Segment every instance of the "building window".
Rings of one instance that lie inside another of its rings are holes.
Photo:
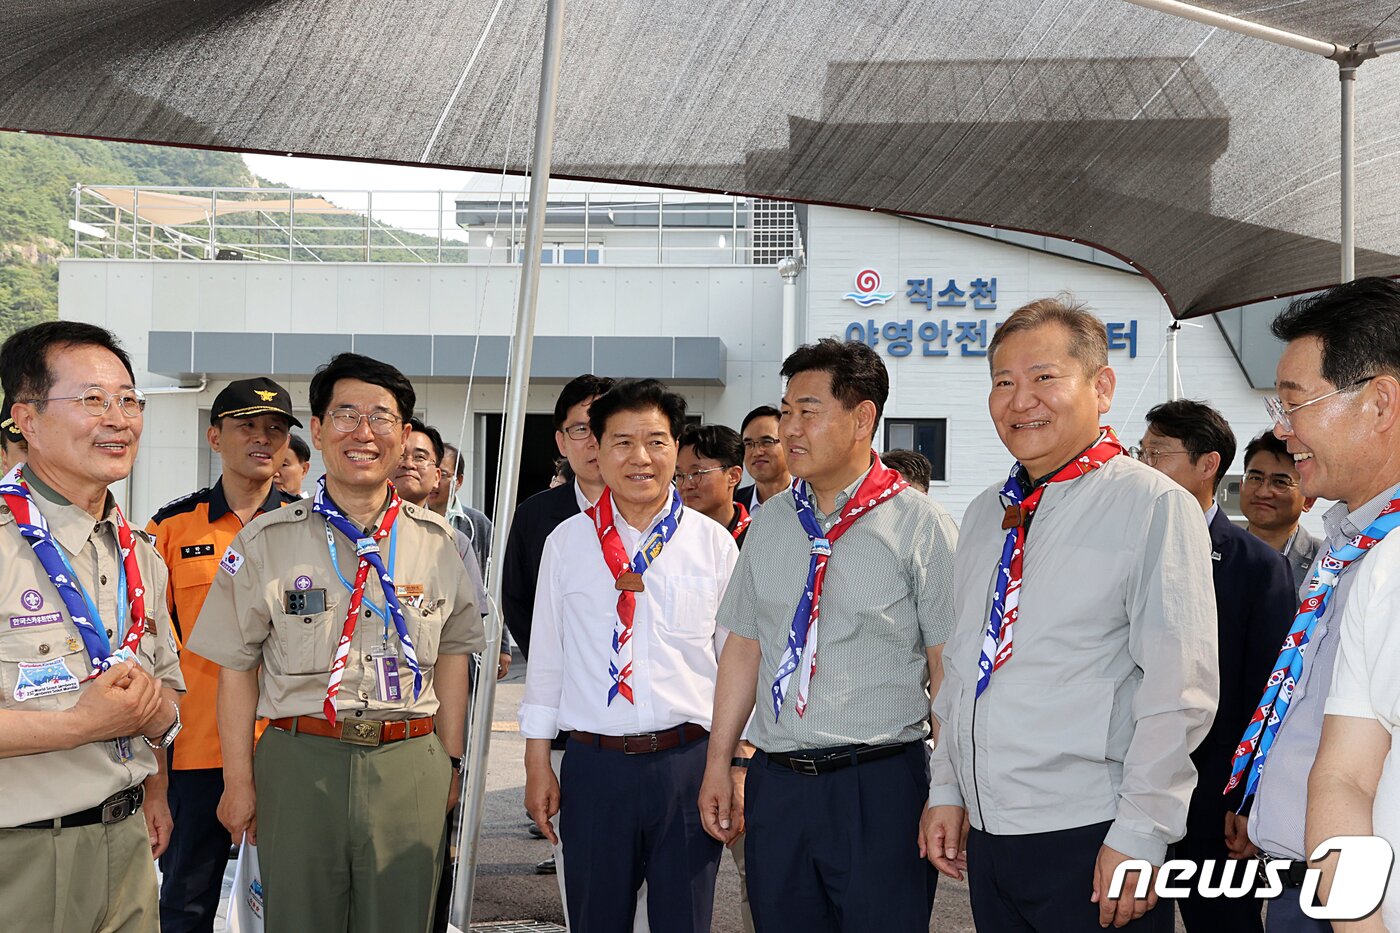
[[[947,427],[946,419],[885,419],[885,449],[908,449],[922,454],[929,459],[932,466],[932,482],[939,483],[947,481],[946,463]]]

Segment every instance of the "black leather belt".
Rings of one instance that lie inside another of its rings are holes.
[[[800,774],[815,776],[853,766],[895,756],[905,751],[912,742],[880,746],[853,746],[843,749],[803,751],[788,753],[765,753],[769,761]]]
[[[1308,865],[1305,859],[1289,860],[1271,856],[1261,851],[1258,856],[1258,883],[1266,885],[1270,882],[1266,872],[1266,865],[1271,862],[1281,860],[1290,862],[1286,870],[1279,873],[1279,879],[1286,888],[1301,888],[1306,877]]]
[[[78,827],[99,824],[111,824],[120,822],[136,813],[144,799],[144,788],[140,785],[115,793],[101,804],[86,810],[58,818],[22,824],[19,828],[28,829],[54,829]]]

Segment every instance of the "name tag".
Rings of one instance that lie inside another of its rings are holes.
[[[19,702],[78,690],[80,685],[77,677],[68,668],[63,658],[40,662],[18,662],[18,676],[13,698]]]
[[[325,612],[327,608],[326,597],[326,591],[323,587],[304,590],[292,590],[284,591],[284,608],[286,613],[290,615],[310,615]]]
[[[180,559],[185,559],[215,556],[215,546],[211,543],[207,543],[180,547]]]

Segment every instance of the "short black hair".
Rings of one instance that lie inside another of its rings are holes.
[[[832,394],[848,411],[867,399],[875,405],[877,424],[880,418],[889,393],[889,381],[886,367],[874,349],[860,341],[842,341],[829,337],[815,343],[801,346],[784,360],[780,375],[788,380],[801,373],[811,371],[823,371],[829,374]]]
[[[1215,475],[1213,489],[1217,489],[1233,462],[1237,448],[1235,436],[1223,416],[1209,405],[1195,400],[1179,399],[1158,404],[1147,412],[1146,421],[1156,432],[1170,438],[1181,440],[1189,455],[1191,463],[1195,464],[1205,454],[1213,452],[1220,454],[1220,462]]]
[[[880,454],[880,459],[885,466],[896,471],[912,485],[924,492],[928,491],[932,477],[932,464],[926,456],[916,451],[905,449],[891,449]]]
[[[303,438],[293,432],[289,437],[289,445],[291,450],[301,463],[308,463],[311,458],[311,451],[309,446]]]
[[[760,405],[748,413],[741,422],[740,433],[747,429],[748,425],[753,421],[759,418],[766,417],[771,417],[777,419],[781,419],[781,412],[777,407],[770,405]]]
[[[554,412],[554,423],[556,431],[562,430],[568,415],[569,409],[587,400],[604,394],[614,387],[616,380],[606,377],[601,377],[588,373],[576,377],[565,384],[556,401]]]
[[[435,457],[439,466],[444,458],[445,446],[441,434],[435,427],[426,424],[418,418],[414,417],[409,419],[411,431],[422,433],[427,436],[434,451]]]
[[[678,449],[693,445],[699,458],[716,460],[726,469],[743,465],[743,446],[741,436],[728,426],[716,424],[702,425],[691,424],[685,427],[680,436],[677,445]]]
[[[4,419],[11,417],[12,404],[45,398],[52,389],[55,377],[49,366],[48,353],[52,348],[94,346],[108,350],[118,358],[135,386],[135,377],[130,358],[113,333],[102,327],[78,321],[51,321],[37,324],[15,332],[0,347],[0,383],[5,399]],[[36,409],[43,412],[44,402],[34,401]]]
[[[602,440],[608,418],[617,413],[627,411],[643,411],[654,408],[659,409],[668,420],[672,440],[677,439],[684,429],[687,404],[684,397],[669,390],[665,384],[655,379],[623,379],[594,401],[589,410],[589,423],[595,438]]]
[[[337,355],[317,369],[310,383],[309,395],[312,414],[324,421],[331,401],[335,384],[344,379],[356,379],[385,389],[392,394],[399,409],[399,416],[405,423],[411,419],[416,402],[416,394],[412,384],[402,372],[390,364],[359,354],[344,352]]]
[[[439,461],[443,460],[448,452],[452,454],[454,463],[453,466],[453,471],[455,475],[455,480],[460,482],[464,478],[465,472],[465,466],[458,447],[451,443],[443,443],[444,452]]]
[[[560,457],[555,460],[554,469],[554,475],[560,477],[566,482],[572,482],[575,478],[575,473],[569,461],[566,457]]]
[[[1286,444],[1281,440],[1270,430],[1266,430],[1251,440],[1246,446],[1244,456],[1244,464],[1246,469],[1255,455],[1262,452],[1278,455],[1290,464],[1294,463],[1292,455],[1288,450]]]
[[[1321,343],[1321,374],[1336,388],[1345,389],[1369,377],[1387,373],[1400,379],[1400,284],[1383,277],[1365,277],[1333,287],[1317,294],[1294,300],[1272,323],[1271,332],[1279,339],[1287,342],[1315,336]]]

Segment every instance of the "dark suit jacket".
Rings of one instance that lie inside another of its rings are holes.
[[[536,494],[518,506],[511,524],[501,573],[503,621],[522,652],[528,660],[533,611],[539,567],[546,539],[558,525],[580,511],[575,490],[575,484],[571,482]]]
[[[742,502],[747,507],[752,498],[756,483],[747,485],[736,487],[733,494],[733,498],[735,502]]]
[[[1191,799],[1187,833],[1206,832],[1222,837],[1224,808],[1238,809],[1243,795],[1244,781],[1228,797],[1221,794],[1228,780],[1234,750],[1256,708],[1298,606],[1290,567],[1283,555],[1232,522],[1219,511],[1210,525],[1217,614],[1220,699],[1216,717],[1205,739],[1191,756],[1199,772],[1198,785]]]

